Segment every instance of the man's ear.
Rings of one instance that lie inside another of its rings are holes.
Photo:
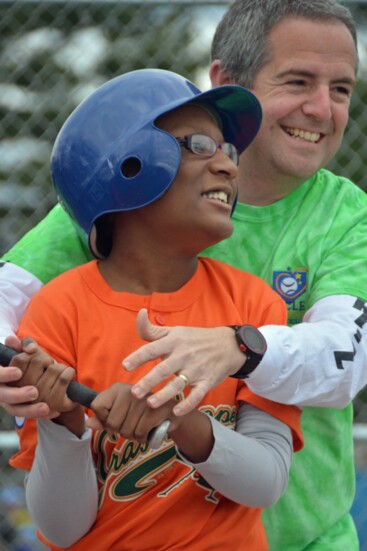
[[[223,85],[233,84],[233,81],[227,73],[221,69],[220,64],[220,60],[214,60],[211,65],[209,70],[209,74],[211,82],[212,87],[215,87]]]

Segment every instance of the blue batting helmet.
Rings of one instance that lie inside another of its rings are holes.
[[[253,94],[240,86],[228,85],[215,88],[203,93],[190,81],[172,72],[156,69],[145,69],[124,74],[109,81],[96,90],[73,111],[60,130],[53,148],[51,162],[52,179],[61,203],[87,234],[90,248],[96,256],[100,255],[90,234],[97,219],[106,214],[141,208],[160,198],[172,184],[180,167],[181,157],[181,148],[173,136],[155,126],[156,119],[167,112],[186,104],[198,103],[209,108],[218,117],[225,141],[233,143],[241,153],[253,140],[260,126],[262,114],[260,104]]]

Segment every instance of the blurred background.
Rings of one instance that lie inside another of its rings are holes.
[[[143,1],[103,0],[37,0],[0,0],[0,256],[4,254],[15,242],[48,213],[56,201],[49,177],[49,159],[54,139],[67,116],[80,102],[105,81],[121,73],[140,68],[157,67],[181,73],[203,89],[209,89],[208,73],[210,44],[216,26],[231,1],[208,0],[147,0]],[[8,458],[18,449],[12,418],[0,411],[0,551],[36,551],[44,548],[37,542],[34,529],[25,509],[21,473],[7,467]],[[351,8],[358,26],[360,61],[359,76],[351,107],[351,115],[343,146],[330,169],[353,180],[359,186],[367,192],[367,155],[367,0],[345,0],[344,4]],[[357,483],[356,499],[352,512],[358,527],[362,551],[367,551],[367,392],[362,392],[355,400],[355,419],[354,430]]]

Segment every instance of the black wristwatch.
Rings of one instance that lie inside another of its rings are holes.
[[[267,347],[266,340],[260,331],[252,325],[247,324],[240,326],[235,325],[233,326],[228,326],[235,330],[235,336],[241,351],[246,354],[246,360],[243,366],[234,374],[229,377],[239,379],[244,379],[248,377],[250,373],[252,373],[261,361],[266,351]]]

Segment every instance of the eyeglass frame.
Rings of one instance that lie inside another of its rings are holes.
[[[239,153],[235,145],[231,143],[227,142],[218,143],[214,138],[205,134],[198,133],[195,133],[179,137],[174,136],[179,145],[185,147],[187,150],[196,155],[208,158],[214,157],[219,148],[223,153],[227,155],[230,160],[237,166],[239,165]],[[204,153],[200,153],[192,148],[192,140],[198,136],[202,136],[206,138],[215,145],[215,149],[214,149],[212,154]],[[222,146],[230,146],[231,150],[236,154],[235,158],[232,157],[229,152],[225,151]]]

